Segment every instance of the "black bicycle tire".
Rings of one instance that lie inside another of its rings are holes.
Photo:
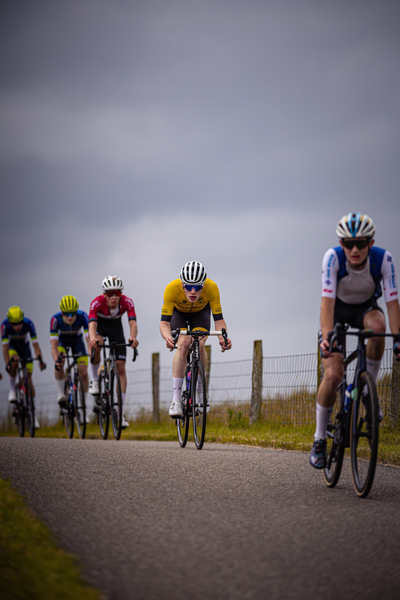
[[[188,384],[188,368],[184,378],[182,389],[183,418],[176,419],[178,434],[178,440],[181,448],[184,448],[187,444],[189,428],[189,416],[188,395],[190,392],[190,383]]]
[[[352,412],[350,440],[351,454],[351,465],[353,484],[357,496],[364,499],[370,491],[373,483],[377,459],[379,436],[378,407],[378,400],[374,378],[368,371],[363,371],[359,377],[358,390],[358,401],[353,403]],[[361,449],[360,439],[368,438],[368,444],[370,451],[369,459],[365,461],[363,454],[367,449],[364,443]],[[368,401],[363,401],[363,392],[365,384],[369,387]],[[360,472],[362,468],[366,472],[365,476],[361,476]],[[363,426],[367,421],[366,434],[363,430]],[[364,462],[368,463],[368,467],[365,468]],[[368,433],[368,426],[372,430]],[[354,419],[357,425],[354,427]]]
[[[31,438],[35,437],[35,407],[34,403],[32,389],[30,383],[28,379],[25,399],[26,401],[26,414],[28,429]]]
[[[98,417],[98,422],[102,439],[106,440],[108,436],[109,426],[109,405],[107,395],[105,391],[105,384],[103,371],[99,373],[99,391],[98,404],[99,408]]]
[[[86,429],[86,416],[85,397],[82,379],[79,373],[75,376],[75,410],[76,418],[78,433],[81,439],[85,439]]]
[[[122,394],[120,378],[119,372],[116,368],[112,368],[110,374],[110,399],[111,415],[112,427],[115,440],[119,440],[121,436],[122,430]],[[117,398],[115,401],[114,395],[116,391]],[[116,389],[114,389],[114,378],[115,380]]]
[[[16,389],[17,405],[16,403],[17,414],[15,415],[18,432],[20,437],[24,437],[25,431],[25,410],[23,396],[20,390],[20,385],[18,384]]]
[[[330,488],[335,487],[339,480],[342,468],[344,455],[344,439],[340,444],[335,444],[334,439],[343,438],[343,430],[346,414],[340,410],[341,404],[342,388],[343,384],[340,384],[337,390],[336,403],[335,403],[327,430],[327,466],[323,469],[323,474],[326,485]],[[331,461],[331,468],[328,468],[329,461]]]
[[[193,424],[193,429],[195,445],[198,450],[201,450],[204,444],[206,429],[207,416],[206,401],[207,396],[206,381],[203,364],[201,360],[199,360],[198,367],[197,366],[192,370],[191,377],[191,396],[192,402]],[[203,397],[203,409],[201,414],[197,409],[197,389],[196,391],[198,375],[200,376],[202,385]]]
[[[70,386],[69,379],[66,379],[64,385],[64,394],[66,398],[66,407],[63,414],[64,419],[64,423],[68,436],[71,440],[73,438],[74,430],[74,423],[73,404],[70,402],[69,393]]]

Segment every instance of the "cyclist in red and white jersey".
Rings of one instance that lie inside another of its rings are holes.
[[[327,251],[324,255],[322,269],[322,295],[320,316],[319,337],[320,350],[324,369],[324,377],[319,388],[317,398],[316,427],[313,446],[310,455],[310,463],[313,467],[321,469],[326,465],[326,434],[327,426],[336,398],[336,390],[343,377],[343,349],[340,339],[330,354],[329,350],[328,333],[336,323],[348,324],[352,327],[372,329],[375,333],[385,333],[386,329],[385,317],[381,308],[377,303],[377,299],[382,295],[381,282],[383,286],[391,333],[400,334],[400,310],[395,269],[392,254],[386,250],[374,246],[375,225],[369,215],[358,213],[349,213],[339,221],[336,232],[338,236],[340,245]],[[367,369],[377,380],[385,345],[384,338],[377,337],[368,339],[367,348]],[[395,355],[400,356],[400,342],[395,339],[393,348]],[[380,420],[383,416],[380,408]]]
[[[122,322],[122,316],[127,313],[130,331],[129,342],[132,348],[138,347],[137,332],[137,322],[134,304],[130,298],[122,294],[124,287],[121,277],[113,276],[107,276],[102,283],[103,294],[97,297],[91,302],[89,314],[89,347],[96,350],[94,362],[91,366],[92,378],[88,392],[93,395],[99,395],[98,370],[100,359],[100,350],[97,345],[103,343],[106,336],[110,342],[125,343]],[[118,347],[116,355],[116,366],[120,376],[123,407],[126,397],[127,381],[125,365],[126,357],[126,347]],[[129,424],[123,414],[122,425],[125,429]]]

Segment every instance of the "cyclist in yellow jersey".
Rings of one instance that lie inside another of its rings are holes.
[[[170,350],[174,349],[174,341],[171,335],[171,331],[177,328],[188,329],[188,321],[191,329],[204,330],[210,330],[210,308],[213,315],[216,330],[228,329],[223,318],[219,290],[217,284],[208,278],[204,266],[196,261],[190,261],[183,266],[179,278],[169,283],[165,290],[160,325],[160,332]],[[173,399],[169,410],[169,414],[173,419],[182,416],[182,408],[181,393],[187,357],[192,339],[187,336],[179,336],[177,343],[177,351],[174,357],[172,369],[173,379]],[[207,357],[204,346],[207,338],[203,338],[200,343],[201,359],[206,370],[207,364]],[[233,346],[229,337],[226,345],[221,334],[219,341],[222,349],[228,350]],[[198,392],[201,398],[202,391],[198,382]]]

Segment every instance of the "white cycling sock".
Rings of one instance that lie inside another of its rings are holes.
[[[97,365],[91,364],[92,380],[94,380],[98,381],[99,377],[98,373],[99,365],[98,363]]]
[[[378,360],[378,361],[367,358],[366,360],[367,370],[371,373],[374,378],[375,382],[377,380],[380,368],[381,362],[381,360]]]
[[[329,408],[323,407],[317,403],[316,408],[316,431],[314,437],[315,440],[322,439],[326,439],[327,435],[327,425],[331,414],[333,410],[333,407]]]
[[[65,395],[64,390],[65,380],[63,379],[61,380],[56,380],[56,384],[58,392],[58,399]]]
[[[16,377],[13,377],[9,376],[9,380],[10,388],[11,391],[16,392]]]
[[[183,378],[173,378],[173,385],[174,401],[181,401],[181,395],[183,382]]]

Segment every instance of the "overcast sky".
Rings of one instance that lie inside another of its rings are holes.
[[[172,361],[158,330],[164,288],[190,259],[203,262],[210,278],[217,282],[233,348],[229,354],[220,354],[213,340],[213,360],[251,358],[254,339],[263,339],[264,356],[308,353],[316,351],[322,256],[327,248],[336,244],[336,222],[346,213],[357,210],[371,215],[377,226],[376,244],[391,250],[400,269],[399,203],[400,79],[399,1],[285,0],[59,0],[3,0],[0,10],[0,180],[2,209],[0,313],[4,319],[9,305],[18,304],[35,323],[46,361],[50,362],[49,322],[64,294],[74,294],[86,312],[92,299],[101,292],[101,281],[108,273],[123,277],[126,294],[134,299],[138,317],[140,353],[137,369],[151,366],[151,352],[161,352],[162,366]],[[38,382],[53,376],[52,368],[43,375],[35,374]]]

